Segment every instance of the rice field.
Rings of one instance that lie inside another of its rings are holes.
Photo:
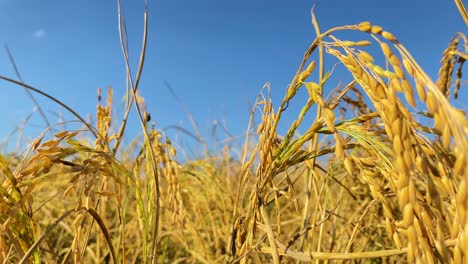
[[[468,57],[468,40],[461,32],[454,35],[442,56],[437,80],[432,80],[393,33],[379,26],[376,21],[323,29],[313,14],[312,19],[316,37],[307,50],[277,109],[273,107],[268,84],[261,90],[252,109],[248,131],[254,132],[237,151],[240,155],[235,157],[228,145],[219,147],[219,155],[178,162],[177,149],[166,135],[151,120],[138,89],[145,54],[147,22],[145,26],[140,64],[134,76],[128,75],[130,82],[124,116],[116,120],[113,114],[113,92],[99,92],[95,123],[90,123],[58,99],[20,81],[0,76],[5,81],[12,82],[61,105],[81,122],[81,129],[57,131],[61,126],[57,124],[39,134],[24,152],[0,156],[0,263],[340,263],[468,263],[468,120],[465,112],[453,105],[461,92],[463,64]],[[282,116],[300,89],[308,91],[308,99],[284,134],[278,133]],[[143,136],[123,143],[129,115],[134,110],[137,114]],[[346,82],[329,90],[337,66],[347,71]],[[460,0],[455,0],[461,15],[468,25],[468,14]],[[354,33],[355,39],[347,40],[336,37],[343,31]],[[120,30],[122,45],[125,49],[126,31]],[[377,47],[378,52],[368,53],[370,47]],[[323,58],[337,63],[328,66]]]

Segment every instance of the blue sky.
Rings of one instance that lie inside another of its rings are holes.
[[[315,36],[310,16],[310,7],[317,1],[316,15],[323,30],[340,25],[371,21],[394,33],[432,77],[436,77],[442,52],[455,32],[466,33],[467,29],[460,16],[453,1],[419,0],[404,1],[338,0],[316,1],[297,0],[291,1],[242,0],[234,1],[181,0],[149,1],[149,42],[146,62],[140,87],[150,113],[161,129],[171,125],[178,125],[191,130],[190,122],[183,110],[164,85],[169,83],[200,125],[202,132],[208,135],[214,119],[223,120],[231,134],[238,135],[245,133],[249,116],[248,102],[252,103],[265,82],[270,82],[274,103],[279,103],[289,82],[295,73],[305,51]],[[0,0],[0,43],[9,45],[24,81],[60,99],[83,115],[95,113],[97,88],[114,87],[116,104],[122,98],[125,86],[125,67],[119,44],[117,21],[117,9],[115,1]],[[2,81],[0,85],[0,138],[2,139],[32,111],[34,105],[22,89]],[[129,35],[131,64],[135,72],[138,61],[143,21],[143,1],[123,1]],[[45,126],[36,112],[24,130],[26,134],[33,137]],[[16,78],[5,51],[0,49],[0,74]],[[36,95],[44,110],[56,113],[65,111],[59,107]],[[367,38],[364,34],[355,33],[349,36],[356,40]],[[462,86],[462,106],[467,98]],[[290,119],[298,111],[293,104]],[[49,115],[52,122],[58,121],[53,115]],[[138,123],[133,122],[131,129],[136,129]]]

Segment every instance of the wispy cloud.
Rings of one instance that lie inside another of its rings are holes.
[[[39,29],[34,32],[34,37],[39,38],[44,38],[46,36],[47,32],[43,29]]]

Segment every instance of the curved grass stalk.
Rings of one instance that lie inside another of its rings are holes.
[[[64,108],[81,121],[89,130],[95,137],[96,138],[103,138],[93,126],[84,120],[78,113],[61,101],[50,95],[44,92],[39,89],[26,84],[19,81],[14,80],[10,78],[3,76],[0,75],[0,79],[2,79],[6,81],[23,87],[29,90],[31,90],[44,96],[58,104]]]

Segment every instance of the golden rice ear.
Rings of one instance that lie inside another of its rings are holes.
[[[393,53],[391,49],[387,43],[383,42],[380,43],[380,44],[382,51],[387,59],[388,61],[390,58],[393,54]]]
[[[415,71],[413,67],[407,58],[403,57],[403,64],[406,70],[410,75],[414,77]]]
[[[372,28],[372,26],[370,22],[366,21],[364,22],[362,22],[359,24],[357,26],[360,31],[366,32],[370,32]]]
[[[455,0],[456,5],[466,25],[468,26],[468,13],[464,5],[462,0]]]
[[[346,157],[344,161],[344,165],[346,170],[349,175],[353,175],[353,164],[351,160],[351,158],[347,157]]]
[[[41,134],[32,142],[28,151],[19,158],[0,157],[0,261],[14,263],[31,261],[48,263],[62,257],[64,262],[92,263],[125,260],[131,262],[192,262],[217,263],[221,261],[247,263],[332,261],[337,260],[365,262],[372,258],[382,258],[391,263],[464,263],[467,253],[468,219],[467,213],[468,187],[468,121],[465,113],[452,105],[447,94],[453,82],[447,77],[435,84],[391,33],[369,22],[322,31],[314,20],[317,36],[309,48],[278,108],[268,93],[269,83],[258,97],[251,111],[251,123],[246,131],[245,142],[236,149],[234,136],[220,142],[213,131],[213,149],[199,136],[187,133],[210,151],[192,158],[186,154],[183,164],[176,161],[175,154],[186,151],[162,131],[148,125],[151,115],[144,109],[138,110],[144,137],[124,138],[123,128],[112,136],[112,93],[107,94],[107,105],[102,105],[99,90],[96,126],[98,131],[95,145],[81,129]],[[384,62],[362,50],[371,42],[340,40],[335,36],[343,30],[365,35],[381,46],[375,57],[386,57]],[[443,54],[443,67],[456,61],[454,40]],[[143,97],[135,92],[136,106],[145,108]],[[442,69],[440,76],[456,72],[451,67]],[[110,150],[109,143],[112,139],[123,145]],[[299,108],[285,111],[289,104],[299,104]],[[254,136],[254,128],[253,120],[260,121]],[[423,104],[416,104],[415,91]],[[334,70],[343,67],[347,75]],[[346,84],[334,86],[347,77]],[[319,74],[311,74],[315,67],[319,68]]]
[[[395,36],[391,33],[386,31],[384,31],[381,33],[382,37],[383,37],[388,40],[392,42],[396,42],[397,40]]]
[[[375,25],[371,27],[371,33],[376,34],[381,34],[383,30],[383,28],[379,26]]]
[[[364,51],[359,51],[359,55],[360,59],[368,63],[372,63],[374,62],[374,58],[368,53]]]

